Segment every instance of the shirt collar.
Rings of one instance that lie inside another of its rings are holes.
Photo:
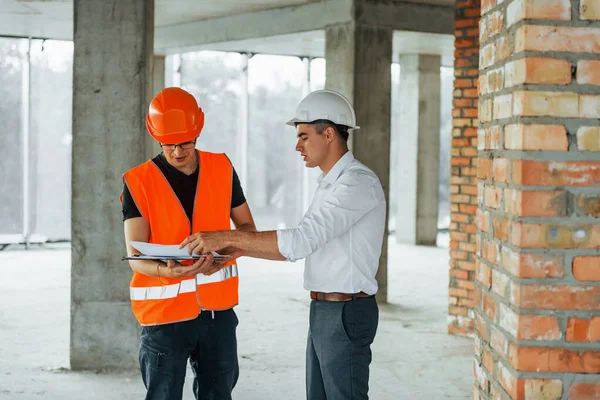
[[[348,165],[355,159],[351,151],[347,151],[336,163],[326,175],[322,173],[318,178],[317,183],[319,184],[323,181],[328,184],[333,184],[338,178],[347,165]]]

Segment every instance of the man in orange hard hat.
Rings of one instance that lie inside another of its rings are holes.
[[[172,260],[167,263],[148,260],[129,260],[133,275],[130,285],[130,294],[133,313],[142,326],[139,353],[139,359],[143,382],[147,390],[146,399],[181,399],[188,358],[194,375],[193,389],[196,399],[230,399],[239,374],[236,333],[238,320],[233,308],[238,302],[238,273],[234,256],[226,262],[216,262],[210,254],[190,265],[183,265]],[[204,125],[204,114],[192,95],[180,88],[171,87],[163,90],[152,100],[146,122],[148,132],[162,146],[162,152],[154,158],[126,172],[123,176],[124,186],[121,198],[127,251],[130,256],[140,253],[131,245],[132,241],[171,245],[179,244],[194,231],[230,230],[230,219],[238,230],[256,231],[255,225],[235,170],[226,155],[210,153],[196,150],[196,141]],[[218,268],[219,272],[209,277],[199,272],[205,268]]]

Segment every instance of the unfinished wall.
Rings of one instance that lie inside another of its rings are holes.
[[[450,269],[448,329],[449,333],[469,334],[473,327],[474,281],[476,241],[477,230],[476,226],[477,194],[477,137],[478,115],[479,36],[480,0],[456,0],[455,36],[455,61],[454,68],[455,74],[453,108],[452,148],[450,186],[451,195],[450,252]]]
[[[600,230],[600,3],[596,0],[482,0],[481,37],[478,161],[479,193],[475,320],[475,372],[474,399],[600,399]],[[455,260],[465,257],[459,243]]]

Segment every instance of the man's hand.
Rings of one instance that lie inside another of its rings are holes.
[[[189,236],[180,244],[180,248],[184,248],[187,244],[189,254],[209,254],[214,251],[218,251],[229,246],[226,241],[226,237],[229,231],[216,231],[214,232],[200,232]]]
[[[188,247],[188,254],[208,254],[213,251],[221,253],[224,249],[233,248],[243,253],[236,256],[242,255],[251,257],[282,261],[287,259],[279,252],[278,244],[277,231],[256,232],[252,231],[228,230],[221,231],[205,232],[200,232],[192,235],[187,238],[181,243],[180,248]]]
[[[201,258],[192,265],[183,265],[173,260],[168,260],[166,270],[165,276],[174,279],[187,277],[194,276],[199,273],[212,267],[214,263],[214,259],[211,253],[210,255]]]
[[[220,250],[219,254],[225,255],[229,255],[230,257],[220,260],[214,261],[213,265],[200,269],[199,273],[209,276],[213,274],[226,266],[226,264],[242,256],[243,256],[243,252],[235,248],[230,247]]]

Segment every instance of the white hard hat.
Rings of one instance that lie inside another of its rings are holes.
[[[356,119],[354,110],[348,99],[338,92],[330,90],[318,90],[308,94],[298,105],[296,110],[295,117],[286,123],[287,125],[294,126],[299,123],[309,123],[319,120],[327,120],[333,122],[334,124],[347,126],[351,129],[360,129],[356,124]]]

